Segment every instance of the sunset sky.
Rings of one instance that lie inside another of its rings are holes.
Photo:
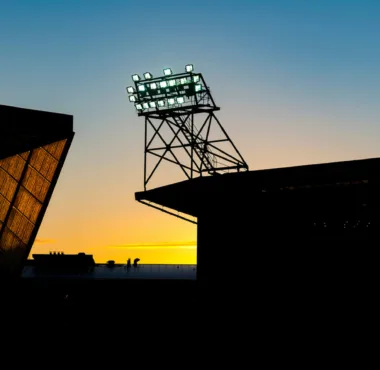
[[[136,202],[133,193],[143,190],[144,120],[138,116],[124,89],[131,84],[131,74],[149,71],[158,77],[164,67],[171,67],[174,73],[182,72],[186,64],[192,63],[197,71],[203,74],[220,109],[217,116],[249,166],[250,170],[375,157],[380,157],[380,71],[380,2],[375,0],[281,0],[266,0],[120,1],[28,0],[10,1],[0,0],[0,104],[69,114],[74,116],[74,140],[31,253],[55,251],[92,253],[98,263],[113,259],[119,263],[138,256],[142,263],[196,263],[196,225],[192,224]],[[174,167],[160,174],[158,186],[185,180],[179,168]]]

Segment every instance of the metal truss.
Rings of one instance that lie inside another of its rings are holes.
[[[145,145],[144,168],[144,190],[146,190],[149,182],[161,163],[167,161],[176,165],[180,168],[187,179],[207,175],[216,175],[234,171],[247,171],[249,167],[213,112],[219,108],[206,109],[198,106],[195,110],[191,109],[155,115],[145,115]],[[201,112],[205,116],[198,129],[195,123],[195,115],[200,116]],[[153,168],[148,168],[148,156],[154,156],[157,160]],[[165,136],[161,134],[165,130],[171,134]]]
[[[247,171],[249,167],[214,113],[221,109],[216,106],[210,90],[205,81],[202,74],[189,72],[140,81],[136,81],[133,94],[138,116],[143,116],[145,120],[144,161],[144,192],[162,162],[169,162],[178,166],[186,179],[208,175],[217,175],[235,171]],[[194,121],[197,116],[200,122]],[[160,86],[165,82],[165,87]]]

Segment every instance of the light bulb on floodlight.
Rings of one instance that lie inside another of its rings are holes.
[[[200,76],[198,75],[194,75],[193,78],[193,82],[196,82],[194,83],[199,82],[200,78]]]
[[[150,86],[151,89],[157,89],[157,84],[155,83],[151,83]]]
[[[202,85],[198,84],[196,84],[195,87],[195,92],[198,92],[202,90]]]
[[[156,102],[155,101],[151,101],[150,103],[149,101],[149,105],[151,108],[155,108],[156,106]]]
[[[130,95],[129,97],[129,101],[132,102],[136,102],[136,96],[134,95]]]
[[[185,66],[185,67],[186,72],[190,72],[189,73],[193,71],[193,65],[191,64],[189,64]]]
[[[168,85],[166,81],[161,81],[160,84],[161,89],[162,88],[166,88]]]
[[[165,104],[165,102],[163,100],[159,100],[157,103],[159,107],[163,107]]]
[[[139,110],[143,110],[143,106],[141,104],[137,103],[138,104],[135,104],[136,109]]]
[[[129,94],[133,94],[135,91],[133,87],[132,86],[128,86],[130,87],[127,87],[127,91]]]
[[[143,102],[143,107],[144,109],[148,109],[149,108],[149,104],[145,102],[144,104]]]
[[[140,80],[140,76],[138,74],[134,74],[133,76],[132,74],[132,80],[135,81],[139,81]]]
[[[182,97],[178,97],[176,98],[177,102],[177,103],[182,104],[184,103],[184,98]]]
[[[172,74],[172,70],[169,68],[167,68],[163,70],[165,76],[173,75]]]
[[[186,84],[188,82],[187,79],[188,78],[181,78],[180,81],[181,84]]]
[[[168,105],[172,105],[175,104],[175,99],[173,98],[169,98],[168,101]]]
[[[151,79],[153,77],[151,73],[147,72],[145,73],[144,74],[144,78],[147,79]]]
[[[175,86],[176,84],[176,80],[172,79],[174,80],[169,80],[168,82],[170,87],[171,86]]]
[[[145,89],[145,85],[139,85],[138,88],[139,91],[143,92],[147,89]]]

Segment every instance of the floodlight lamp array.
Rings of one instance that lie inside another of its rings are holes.
[[[126,88],[129,95],[129,101],[134,103],[135,107],[138,112],[148,111],[149,112],[175,108],[176,107],[196,105],[200,94],[204,92],[206,88],[203,79],[200,74],[193,73],[194,69],[192,64],[185,65],[185,72],[179,74],[173,75],[172,70],[168,68],[163,69],[163,77],[154,78],[150,72],[145,72],[142,80],[138,74],[131,75],[136,87],[130,86]]]

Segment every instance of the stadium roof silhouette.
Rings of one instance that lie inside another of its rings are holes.
[[[185,219],[197,218],[197,279],[205,286],[211,286],[216,289],[231,286],[230,294],[245,281],[245,289],[263,289],[263,296],[282,287],[282,295],[290,287],[296,295],[313,285],[316,277],[327,292],[331,281],[338,281],[338,277],[347,274],[346,268],[359,261],[358,246],[372,245],[378,240],[380,199],[380,158],[365,159],[260,170],[195,178],[149,190],[135,193],[135,199],[145,204]]]
[[[281,191],[312,187],[325,186],[332,184],[349,184],[379,176],[380,158],[370,158],[357,160],[336,162],[257,170],[213,176],[200,177],[148,190],[135,193],[135,199],[139,201],[151,202],[191,216],[196,217],[205,212],[207,208],[218,203],[229,203],[244,204],[262,194],[273,191]]]
[[[28,256],[47,208],[74,135],[73,128],[73,117],[69,115],[35,110],[3,105],[0,105],[0,276],[20,276],[24,263]]]

